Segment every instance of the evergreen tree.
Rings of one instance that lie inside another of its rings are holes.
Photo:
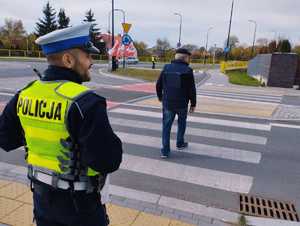
[[[69,26],[70,18],[66,16],[65,11],[64,9],[60,9],[59,13],[58,14],[58,29],[67,28]]]
[[[97,26],[97,23],[93,23],[97,20],[94,18],[94,14],[91,9],[88,12],[87,10],[85,17],[84,22],[88,22],[92,23],[91,30],[91,39],[94,44],[96,43],[96,39],[97,35],[101,34],[99,33],[100,29],[95,27]]]
[[[37,36],[41,36],[53,31],[57,29],[56,18],[55,20],[56,14],[55,10],[51,7],[49,1],[44,8],[43,11],[44,17],[42,20],[40,17],[39,22],[36,23],[36,34]]]
[[[278,46],[278,51],[284,53],[290,53],[291,51],[291,45],[289,41],[290,40],[284,39],[286,40],[280,40]]]

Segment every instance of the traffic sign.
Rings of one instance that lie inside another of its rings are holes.
[[[225,47],[224,50],[225,53],[228,53],[230,49],[229,47]]]
[[[133,24],[126,23],[122,23],[123,28],[124,32],[124,33],[128,33],[132,25]]]
[[[131,41],[132,43],[132,39],[128,34],[124,34],[122,37],[122,44],[126,46],[130,45]]]

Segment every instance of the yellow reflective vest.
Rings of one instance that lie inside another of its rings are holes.
[[[61,139],[65,140],[70,137],[70,135],[67,129],[67,121],[68,111],[75,99],[89,91],[90,90],[86,87],[73,82],[65,81],[43,81],[37,80],[28,86],[20,92],[17,104],[17,114],[20,119],[22,127],[24,131],[28,153],[27,161],[29,165],[36,167],[44,168],[59,174],[63,174],[67,173],[60,166],[60,162],[57,158],[62,158],[69,161],[64,153],[71,151],[61,146]],[[99,173],[89,168],[87,170],[86,176],[94,176]]]

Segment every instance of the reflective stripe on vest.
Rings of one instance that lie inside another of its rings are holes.
[[[62,146],[60,142],[61,139],[66,139],[70,136],[67,130],[66,123],[69,108],[75,99],[90,90],[86,87],[69,81],[60,81],[50,82],[36,81],[23,90],[19,95],[17,106],[17,113],[20,119],[23,130],[24,128],[26,142],[28,149],[28,155],[27,162],[31,165],[48,169],[60,174],[65,174],[59,166],[60,162],[57,158],[59,155],[67,160],[63,152],[70,152]],[[94,176],[100,173],[88,168],[87,176]]]

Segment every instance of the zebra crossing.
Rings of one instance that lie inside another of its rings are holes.
[[[197,113],[188,116],[186,138],[189,143],[189,147],[183,151],[176,150],[176,127],[174,122],[171,137],[171,158],[167,160],[160,159],[162,120],[161,109],[150,107],[126,104],[110,110],[109,119],[114,130],[123,142],[124,154],[121,169],[116,175],[112,175],[112,185],[119,188],[138,190],[157,196],[166,196],[188,202],[202,203],[203,199],[202,191],[213,192],[205,198],[205,202],[209,204],[219,202],[215,200],[218,193],[227,195],[235,200],[237,193],[250,193],[255,177],[247,170],[260,164],[271,128],[270,123],[263,119],[249,119],[230,116],[222,116]]]
[[[260,102],[271,103],[280,103],[282,99],[282,96],[280,95],[260,94],[254,92],[250,93],[245,93],[230,91],[232,92],[227,91],[217,90],[212,90],[198,89],[197,94],[203,96],[219,98],[231,99],[235,100],[250,101]]]

